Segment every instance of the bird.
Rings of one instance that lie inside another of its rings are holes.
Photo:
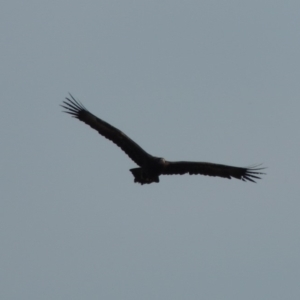
[[[99,132],[98,133],[114,143],[124,151],[128,155],[130,159],[136,163],[139,167],[130,169],[136,183],[144,184],[159,183],[159,175],[181,175],[185,174],[196,175],[198,174],[208,176],[227,178],[229,179],[234,178],[244,181],[256,182],[257,179],[261,179],[262,170],[266,168],[261,167],[261,164],[248,167],[238,167],[220,164],[205,162],[179,161],[168,161],[161,157],[153,156],[145,151],[144,149],[120,130],[94,115],[87,109],[84,106],[81,102],[77,100],[69,93],[69,99],[67,96],[61,106],[66,110],[62,112],[67,113],[90,126],[92,128]]]

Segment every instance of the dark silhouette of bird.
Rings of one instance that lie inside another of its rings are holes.
[[[256,179],[260,179],[259,175],[265,174],[260,171],[264,169],[258,165],[246,168],[203,162],[177,161],[173,162],[165,160],[164,158],[152,156],[143,149],[125,134],[123,132],[97,117],[91,113],[78,101],[70,94],[70,98],[66,98],[66,99],[61,106],[66,110],[65,112],[85,123],[121,148],[139,167],[131,169],[130,170],[134,177],[134,182],[137,182],[141,184],[149,184],[155,182],[159,183],[159,175],[177,175],[187,174],[194,175],[199,174],[208,176],[228,178],[229,179],[234,178],[246,181],[255,182]]]

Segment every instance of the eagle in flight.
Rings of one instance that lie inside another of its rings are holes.
[[[164,158],[152,156],[143,149],[125,134],[123,132],[97,117],[91,113],[78,101],[70,94],[70,98],[66,98],[66,99],[61,106],[66,110],[65,112],[85,123],[121,148],[139,167],[131,169],[130,170],[134,177],[134,182],[137,182],[141,184],[149,184],[155,182],[159,183],[159,175],[181,175],[187,173],[191,175],[198,174],[209,176],[226,178],[231,179],[232,177],[241,180],[255,182],[256,179],[260,179],[259,175],[262,175],[261,170],[265,169],[258,166],[250,167],[246,168],[230,166],[205,162],[201,162],[179,161],[173,162],[165,160]]]

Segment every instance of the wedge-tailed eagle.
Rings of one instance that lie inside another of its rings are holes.
[[[65,112],[85,123],[97,131],[106,138],[110,140],[122,149],[139,167],[131,169],[130,170],[134,177],[134,182],[137,182],[141,184],[149,184],[155,182],[159,183],[159,175],[181,175],[187,173],[191,175],[198,174],[215,177],[216,176],[231,179],[232,177],[241,180],[255,182],[256,179],[260,179],[259,175],[265,174],[260,171],[264,169],[259,166],[247,167],[237,167],[205,162],[201,162],[179,161],[173,162],[165,160],[164,158],[152,156],[143,149],[125,134],[123,132],[97,117],[91,113],[78,101],[70,94],[70,98],[66,98],[66,99],[61,106],[66,110]]]

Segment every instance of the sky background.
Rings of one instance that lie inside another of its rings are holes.
[[[0,75],[0,130],[1,134],[0,177],[0,299],[147,299],[206,299],[210,300],[300,299],[300,160],[299,117],[300,101],[300,1],[182,1],[172,0],[50,1],[2,1],[0,13],[1,70]],[[135,184],[129,169],[136,166],[120,149],[84,124],[63,113],[60,105],[69,91],[94,114],[122,130],[150,153],[171,160],[195,160],[242,166],[263,163],[267,174],[256,184],[234,180],[201,176],[161,176],[159,184],[143,185]]]

